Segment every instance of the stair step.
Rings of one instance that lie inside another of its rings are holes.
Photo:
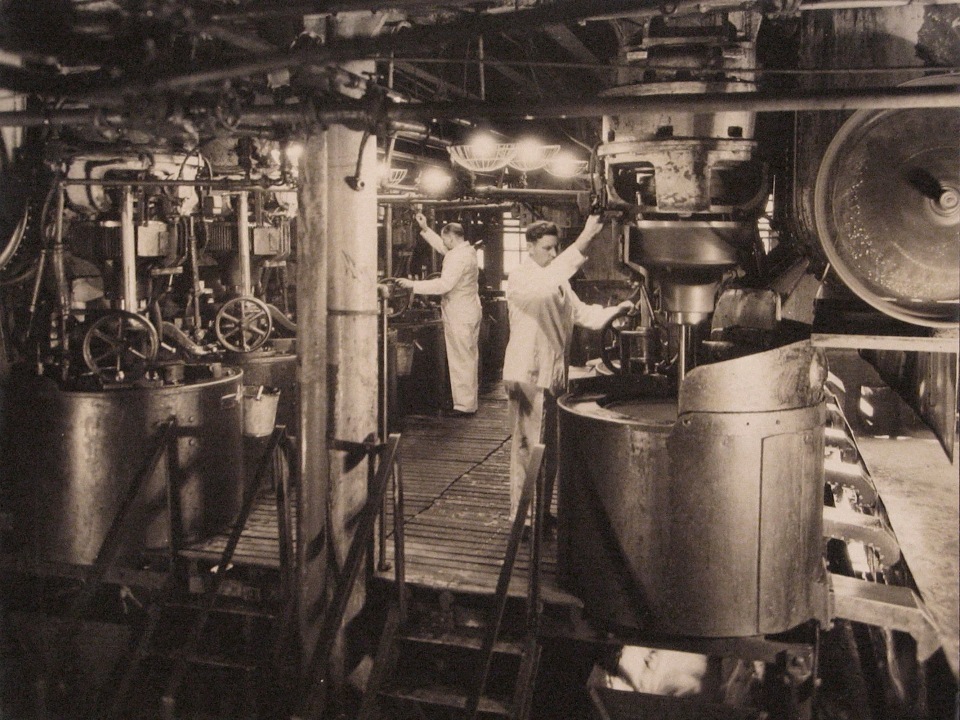
[[[272,620],[277,618],[277,613],[238,605],[233,605],[225,604],[221,601],[218,605],[211,610],[211,614],[245,616]],[[205,609],[203,604],[199,602],[183,601],[167,601],[163,603],[164,608],[176,610],[186,610],[199,612]]]
[[[399,636],[400,641],[422,644],[448,647],[471,650],[480,650],[483,642],[482,638],[458,633],[440,633],[412,632],[408,631]],[[497,641],[494,646],[494,653],[519,656],[524,652],[524,643],[509,641]]]
[[[250,672],[256,671],[258,667],[257,663],[239,660],[228,656],[193,653],[188,655],[186,659],[189,664]],[[163,652],[154,652],[150,654],[156,657],[171,660],[177,660],[181,654],[177,651],[167,651]]]
[[[465,709],[468,697],[462,693],[452,689],[443,687],[417,687],[415,688],[398,688],[382,691],[381,695],[393,699],[456,709]],[[478,712],[509,717],[511,713],[509,705],[502,701],[487,697],[482,697],[479,703]]]
[[[768,720],[769,716],[766,712],[757,709],[722,705],[701,700],[697,698],[660,696],[639,692],[631,692],[601,688],[592,688],[591,693],[594,697],[595,704],[600,706],[603,716],[615,720]]]

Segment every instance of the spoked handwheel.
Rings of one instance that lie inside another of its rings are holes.
[[[231,351],[245,353],[251,352],[261,347],[270,336],[273,326],[269,307],[259,299],[247,296],[241,296],[228,301],[221,307],[216,316],[214,324],[215,334],[224,347]]]
[[[636,317],[625,314],[619,314],[612,317],[603,327],[601,331],[600,349],[602,362],[610,371],[617,374],[621,373],[621,331],[634,328],[636,321]]]
[[[399,285],[397,278],[389,277],[380,281],[379,285],[382,289],[381,296],[387,298],[387,318],[394,318],[398,316],[408,309],[412,301],[413,294],[412,290],[406,289]]]
[[[85,333],[82,344],[83,359],[87,368],[104,380],[110,382],[139,379],[145,374],[150,364],[156,357],[159,347],[158,334],[152,324],[141,316],[129,312],[116,310],[104,315],[94,322]]]

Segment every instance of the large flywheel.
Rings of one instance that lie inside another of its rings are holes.
[[[835,272],[860,298],[888,315],[905,321],[932,327],[951,327],[960,320],[960,123],[960,108],[860,111],[851,116],[831,142],[821,164],[815,188],[815,215],[820,242]],[[960,75],[950,75],[945,81],[960,85]]]

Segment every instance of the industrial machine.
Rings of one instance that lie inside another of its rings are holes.
[[[24,233],[35,232],[42,244],[31,275],[13,287],[27,303],[11,328],[22,357],[31,359],[11,375],[4,409],[19,431],[5,436],[6,474],[17,487],[4,492],[16,498],[14,512],[25,554],[36,560],[82,565],[92,563],[119,508],[126,488],[148,454],[149,440],[166,420],[176,421],[177,437],[169,464],[157,466],[132,511],[140,530],[126,539],[129,552],[167,547],[176,531],[180,543],[196,541],[228,527],[238,513],[245,483],[243,435],[261,409],[264,388],[281,396],[279,420],[295,431],[295,331],[287,264],[293,253],[292,228],[296,207],[287,177],[214,176],[212,165],[201,154],[108,153],[95,149],[62,148],[46,159],[48,190],[42,206],[26,206]],[[167,499],[171,487],[179,498],[174,529]]]
[[[886,547],[885,574],[900,555],[880,521],[867,533],[824,509],[824,482],[845,486],[858,511],[870,516],[878,512],[859,470],[824,473],[825,427],[844,429],[834,418],[824,352],[810,343],[810,327],[784,318],[785,284],[771,271],[757,222],[773,193],[769,171],[757,156],[751,111],[699,114],[652,111],[604,117],[600,159],[603,207],[620,215],[623,262],[639,276],[635,311],[609,321],[601,340],[604,376],[579,381],[559,403],[558,567],[563,584],[584,601],[585,611],[600,628],[630,644],[757,661],[757,647],[779,645],[793,659],[768,666],[780,687],[790,687],[790,701],[776,704],[783,717],[808,717],[818,633],[839,616],[915,633],[920,661],[929,657],[929,628],[894,619],[897,600],[886,598],[888,612],[869,617],[842,597],[851,587],[827,572],[823,537],[864,540],[869,554]],[[957,272],[959,112],[948,109],[859,112],[849,119],[824,153],[815,192],[815,218],[823,253],[840,278],[862,299],[891,318],[923,326],[956,327],[960,295]],[[649,21],[622,49],[621,84],[605,92],[615,97],[754,90],[756,15],[737,13]],[[898,141],[905,126],[916,130]]]

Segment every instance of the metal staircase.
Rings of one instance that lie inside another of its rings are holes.
[[[414,718],[510,718],[521,720],[530,715],[541,650],[537,640],[539,609],[539,565],[543,522],[541,469],[543,446],[536,446],[532,451],[519,508],[513,522],[494,595],[461,595],[455,598],[449,591],[417,597],[408,592],[403,576],[402,548],[403,526],[402,506],[395,513],[397,550],[397,598],[387,617],[359,713],[358,720]],[[528,596],[525,601],[508,599],[508,588],[524,531],[524,522],[535,495]]]
[[[280,448],[293,452],[283,427],[277,427],[270,439],[217,565],[210,571],[201,595],[191,593],[176,532],[171,533],[169,574],[164,587],[146,608],[146,622],[113,690],[103,705],[105,718],[125,718],[145,713],[152,717],[158,704],[165,720],[176,720],[181,698],[193,714],[201,711],[212,717],[261,717],[264,701],[263,690],[271,669],[282,665],[284,642],[290,628],[294,597],[291,585],[291,561],[293,554],[293,537],[290,526],[290,473],[278,471],[275,487],[281,570],[280,591],[273,602],[247,602],[221,594],[236,548],[258,496],[266,490],[266,478]],[[176,507],[171,507],[171,528],[176,528]]]

